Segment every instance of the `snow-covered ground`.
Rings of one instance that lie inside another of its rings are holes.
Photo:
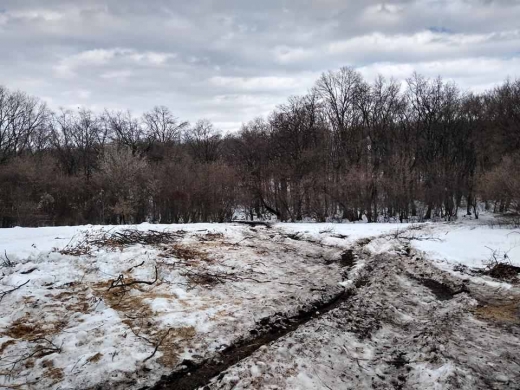
[[[106,382],[135,386],[152,383],[163,374],[167,374],[184,359],[198,361],[246,336],[259,320],[279,312],[289,314],[318,299],[329,287],[336,288],[341,279],[338,262],[342,248],[348,246],[347,240],[331,238],[341,244],[337,247],[286,238],[283,229],[254,228],[232,224],[154,225],[145,224],[137,226],[18,228],[0,230],[0,248],[15,266],[2,268],[1,291],[22,287],[4,296],[0,304],[1,384],[5,386],[23,385],[44,388],[84,388]],[[160,245],[134,245],[118,248],[92,248],[91,254],[62,254],[59,250],[82,242],[85,236],[105,232],[114,233],[127,229],[181,232],[177,242]],[[156,266],[159,280],[152,285],[135,284],[123,295],[120,288],[108,289],[121,274],[125,280],[154,281]],[[149,359],[157,345],[159,351]],[[366,234],[379,233],[370,228]],[[331,233],[322,233],[324,239]]]
[[[506,295],[501,295],[492,289],[466,282],[440,270],[414,252],[396,246],[385,253],[374,256],[368,255],[361,246],[355,251],[362,257],[367,257],[361,275],[362,283],[353,289],[352,296],[338,307],[275,342],[261,348],[211,381],[205,390],[286,389],[312,390],[319,389],[517,389],[520,382],[520,316],[520,290],[516,288],[508,290]],[[487,300],[488,305],[481,306],[473,295]]]
[[[495,227],[485,224],[455,222],[451,223],[428,224],[427,231],[439,240],[414,241],[413,246],[425,252],[429,258],[448,265],[453,264],[460,264],[474,268],[484,268],[495,250],[503,260],[503,254],[507,254],[513,264],[520,266],[520,229],[512,229]]]
[[[348,289],[371,268],[389,258],[403,273],[410,272],[414,265],[408,257],[402,261],[400,256],[411,249],[416,259],[426,259],[423,271],[456,285],[459,278],[469,278],[453,270],[458,264],[482,268],[492,249],[502,254],[506,252],[513,263],[520,261],[520,234],[511,229],[496,229],[471,221],[451,224],[320,224],[316,223],[276,224],[272,227],[220,224],[55,227],[0,229],[0,258],[4,252],[8,257],[0,261],[0,293],[20,287],[0,297],[0,388],[66,389],[102,387],[137,388],[151,385],[186,361],[197,363],[210,359],[228,346],[251,336],[260,321],[274,315],[291,316],[321,300],[328,293],[344,288]],[[396,371],[385,372],[383,358],[377,354],[379,346],[361,340],[356,332],[331,330],[338,311],[332,311],[257,352],[271,357],[244,362],[247,374],[241,368],[231,369],[223,382],[238,388],[347,388],[345,378],[337,380],[337,367],[346,370],[353,361],[360,379],[349,376],[353,388],[368,386],[364,375],[391,377]],[[389,266],[376,274],[389,280],[377,286],[390,291],[363,291],[363,300],[372,299],[362,322],[390,310],[398,324],[381,326],[372,336],[386,346],[402,327],[411,326],[413,317],[429,318],[430,314],[457,313],[477,304],[465,294],[440,305],[424,288],[394,272],[389,276]],[[151,244],[88,246],[84,240],[129,230],[175,232],[174,241]],[[456,368],[451,360],[436,366],[417,354],[412,372],[415,379],[408,381],[426,388],[439,388]],[[332,359],[344,359],[345,367],[334,364],[331,370],[314,367],[315,358],[328,353]],[[516,297],[517,287],[482,276],[471,275],[470,282],[484,280],[479,289],[494,283],[508,287],[508,293]],[[355,248],[357,262],[346,277],[343,253]],[[418,297],[409,301],[400,298],[413,287]],[[287,380],[263,381],[269,375],[286,375]],[[281,350],[280,354],[273,352],[274,345]],[[309,343],[298,346],[305,337]],[[405,309],[416,304],[416,311]],[[355,314],[365,309],[354,307]],[[78,252],[62,250],[80,248]]]

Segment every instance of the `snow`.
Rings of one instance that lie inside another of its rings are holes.
[[[314,230],[317,243],[288,239],[285,226],[268,229],[229,224],[155,225],[143,224],[136,226],[95,226],[0,229],[0,247],[16,266],[2,269],[4,275],[0,283],[1,292],[30,281],[27,285],[5,296],[0,305],[0,344],[2,351],[0,385],[63,389],[94,386],[108,383],[126,388],[153,384],[161,375],[171,372],[183,359],[202,360],[247,335],[259,320],[278,312],[290,314],[320,298],[322,294],[342,281],[338,260],[343,247],[348,245],[340,239],[332,239],[343,245],[320,244],[330,236],[321,234],[310,223],[308,230]],[[81,242],[87,234],[121,231],[125,229],[185,232],[175,245],[193,252],[196,259],[183,262],[169,246],[134,245],[120,249],[93,248],[92,255],[75,256],[62,254],[55,249]],[[152,286],[133,288],[120,297],[107,289],[120,274],[129,279],[152,281],[156,265],[160,281]],[[237,275],[235,279],[212,285],[191,283],[185,273],[195,271]],[[39,351],[53,343],[57,352],[40,354],[15,362],[26,354]],[[362,233],[349,229],[350,234],[357,238],[375,232],[359,224]],[[164,335],[163,347],[151,358],[147,359]]]
[[[427,240],[413,242],[414,247],[425,252],[431,259],[448,264],[462,264],[472,268],[484,268],[491,255],[493,250],[497,250],[501,257],[507,253],[513,265],[520,266],[520,230],[516,229],[500,228],[487,225],[480,225],[460,223],[453,223],[449,224],[428,224],[428,230],[433,236],[438,238],[438,241]]]
[[[450,299],[441,300],[420,280],[435,280],[453,291],[460,290],[463,281],[450,273],[445,273],[417,253],[404,251],[402,242],[386,253],[377,255],[367,254],[363,247],[358,246],[355,250],[366,266],[355,276],[350,272],[348,278],[352,283],[363,278],[354,295],[337,307],[255,353],[231,367],[212,381],[204,390],[279,389],[322,390],[331,389],[378,389],[401,388],[412,389],[481,388],[514,389],[520,380],[517,351],[520,346],[520,334],[518,326],[499,322],[499,326],[489,325],[473,314],[478,303],[468,292],[453,294]],[[511,296],[500,295],[493,289],[468,281],[469,291],[482,299],[486,296],[494,302],[520,303],[520,290],[515,288],[508,292]],[[258,360],[269,362],[261,377],[252,375],[251,369]]]
[[[402,224],[398,223],[280,223],[275,226],[294,234],[298,234],[305,238],[321,239],[323,244],[336,245],[340,245],[346,247],[351,245],[356,241],[363,238],[374,237],[390,233],[398,229],[405,229],[411,225],[406,223]],[[337,237],[339,236],[347,236],[345,237]]]
[[[509,295],[517,297],[517,287],[486,277],[461,275],[453,269],[458,264],[481,269],[491,253],[487,247],[506,252],[513,263],[520,266],[520,235],[517,230],[496,228],[471,222],[411,224],[368,223],[278,223],[271,228],[229,224],[214,224],[58,227],[0,229],[0,255],[5,252],[15,267],[0,267],[0,292],[28,283],[5,296],[0,303],[0,386],[42,389],[69,389],[102,386],[109,388],[139,388],[154,384],[162,375],[170,373],[186,359],[197,362],[213,357],[221,350],[250,334],[260,320],[278,313],[291,315],[319,300],[328,292],[346,289],[359,295],[357,302],[339,311],[315,314],[318,318],[270,345],[262,347],[250,357],[231,368],[214,388],[264,388],[311,389],[371,387],[374,383],[385,389],[388,377],[402,373],[387,362],[407,344],[405,352],[413,361],[406,375],[408,385],[429,388],[443,388],[464,370],[454,355],[455,343],[440,336],[417,347],[412,336],[442,325],[444,317],[483,336],[481,343],[504,349],[504,345],[477,329],[483,328],[482,322],[471,320],[467,312],[476,302],[464,293],[447,302],[439,302],[433,293],[409,276],[426,274],[454,286],[463,278],[483,295],[489,287],[507,287]],[[60,253],[59,249],[81,242],[86,235],[122,231],[126,229],[180,232],[177,242],[161,245],[134,245],[121,248],[92,248],[92,255],[74,256]],[[156,268],[159,281],[151,285],[137,285],[118,295],[108,288],[121,274],[127,280],[153,281]],[[366,276],[367,268],[374,268],[372,286],[356,288],[356,281]],[[430,359],[432,343],[452,354],[450,358]],[[510,383],[516,377],[509,367],[503,372],[497,372],[497,383]],[[189,278],[194,274],[218,274],[222,279],[215,282]],[[345,250],[354,250],[355,264],[340,264]],[[405,257],[407,241],[416,254]],[[368,341],[359,335],[369,329],[372,337]],[[515,346],[518,340],[511,335],[506,341]],[[462,343],[467,353],[472,354],[470,346]],[[410,241],[396,237],[396,230]],[[490,336],[500,339],[499,330]],[[469,378],[464,383],[476,383]]]

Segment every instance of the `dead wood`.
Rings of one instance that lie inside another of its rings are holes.
[[[10,293],[11,293],[19,289],[29,283],[30,280],[27,280],[26,282],[20,285],[9,290],[4,291],[0,292],[0,302],[2,301],[4,297]]]
[[[264,226],[268,228],[270,228],[272,227],[272,223],[271,222],[263,221],[248,221],[238,220],[234,220],[233,223],[243,224],[248,225],[253,227],[258,226]]]
[[[152,285],[157,282],[158,278],[158,269],[156,265],[155,267],[155,279],[152,281],[133,280],[129,282],[124,282],[124,275],[119,275],[117,279],[113,281],[108,289],[108,291],[109,291],[114,288],[120,288],[124,289],[133,285],[137,284],[141,284]]]
[[[186,232],[181,230],[173,232],[171,231],[164,231],[150,230],[142,231],[134,229],[125,229],[125,230],[113,232],[108,231],[92,232],[86,232],[82,240],[73,244],[71,240],[63,249],[55,249],[61,254],[74,256],[91,255],[94,248],[107,248],[113,250],[121,250],[126,247],[134,245],[145,245],[154,246],[172,243],[183,237]]]
[[[32,268],[26,271],[22,271],[19,273],[24,274],[29,274],[35,271],[36,270],[38,269],[35,267],[33,268]]]
[[[158,349],[161,345],[164,340],[168,335],[171,329],[168,329],[158,342],[155,345],[155,347],[151,355],[144,359],[143,362],[143,363],[147,361],[153,357],[156,353]]]
[[[135,266],[131,267],[127,270],[127,272],[131,272],[132,270],[141,266],[144,265],[145,261],[143,260],[141,263]]]
[[[11,261],[7,255],[6,251],[4,251],[4,260],[3,260],[1,265],[4,267],[10,267],[8,268],[14,267],[15,264]]]
[[[47,339],[48,338],[40,337],[32,340],[29,342],[37,343],[36,347],[32,351],[22,354],[18,359],[10,360],[9,357],[5,358],[0,358],[0,366],[11,366],[11,371],[13,371],[18,364],[31,358],[34,357],[40,358],[54,353],[61,353],[62,349],[62,346],[59,346],[52,341]]]
[[[247,280],[253,281],[257,283],[270,283],[272,280],[259,280],[255,278],[248,276],[242,276],[235,273],[230,273],[215,271],[210,271],[206,269],[200,271],[186,270],[180,274],[187,278],[191,284],[210,285],[222,284],[227,281],[236,282]]]

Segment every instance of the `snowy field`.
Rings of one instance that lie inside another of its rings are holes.
[[[427,274],[446,285],[458,286],[463,278],[479,297],[487,296],[486,285],[506,291],[516,303],[518,289],[514,280],[505,281],[469,271],[485,268],[491,254],[507,255],[511,264],[520,266],[520,234],[513,229],[497,229],[471,221],[445,224],[276,224],[271,227],[224,224],[53,227],[0,229],[0,293],[0,388],[66,389],[87,388],[140,388],[153,385],[163,376],[181,368],[203,364],[238,342],[254,338],[260,326],[275,316],[291,316],[310,310],[338,292],[356,290],[355,284],[374,268],[370,278],[378,277],[379,290],[358,290],[364,302],[365,321],[369,323],[383,313],[393,321],[372,328],[370,342],[359,335],[360,326],[348,330],[337,328],[334,318],[352,315],[342,306],[314,319],[271,344],[263,346],[254,355],[229,368],[213,388],[281,388],[294,389],[361,388],[373,386],[367,378],[375,375],[381,389],[388,383],[378,377],[392,378],[396,368],[378,354],[382,344],[389,346],[403,328],[420,329],[410,318],[464,312],[479,305],[466,291],[445,303],[439,302],[415,279]],[[436,367],[417,351],[416,362],[407,370],[408,384],[425,388],[441,388],[457,371],[457,363],[448,359]],[[329,368],[311,368],[325,352],[331,359]],[[501,382],[508,386],[514,376],[509,369]],[[348,369],[351,362],[357,368],[342,378],[339,371]],[[417,293],[417,298],[402,298],[411,288]],[[517,344],[518,338],[507,335],[509,345]],[[400,305],[417,308],[408,313]],[[408,280],[405,274],[416,275]]]
[[[432,235],[438,238],[438,240],[432,241],[430,240],[414,242],[414,246],[418,249],[426,252],[431,259],[436,260],[439,264],[443,262],[449,267],[454,264],[460,264],[474,268],[484,268],[495,250],[502,259],[505,253],[511,260],[513,264],[520,266],[520,229],[508,229],[472,223],[456,223],[429,224],[428,229]]]

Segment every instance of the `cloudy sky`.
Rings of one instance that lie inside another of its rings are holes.
[[[207,117],[223,130],[236,130],[242,122],[267,113],[291,95],[306,93],[321,72],[347,65],[357,68],[370,80],[379,73],[404,80],[415,70],[428,76],[440,75],[456,81],[463,89],[484,90],[509,77],[520,77],[520,0],[435,0],[376,2],[365,0],[178,0],[91,0],[87,1],[45,0],[1,0],[0,5],[0,84],[41,97],[53,108],[86,106],[95,109],[129,109],[137,115],[157,105],[167,105],[180,118],[192,121]]]

